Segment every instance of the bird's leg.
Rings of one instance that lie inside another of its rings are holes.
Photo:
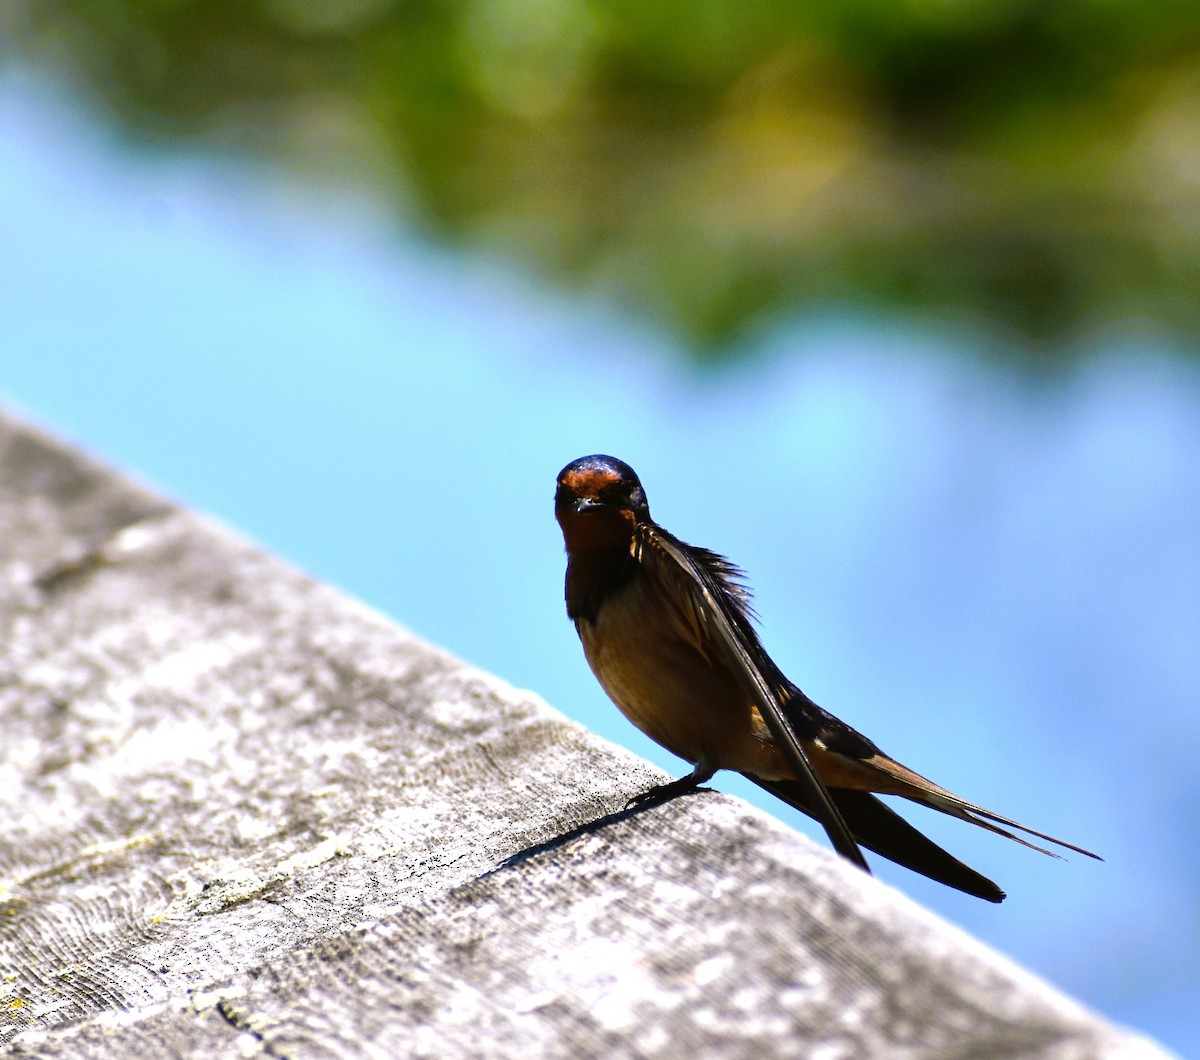
[[[629,799],[625,808],[661,803],[678,796],[695,790],[712,778],[716,771],[715,767],[703,760],[698,763],[690,774],[670,782],[653,787],[644,792]]]

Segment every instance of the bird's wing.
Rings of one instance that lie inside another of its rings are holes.
[[[767,656],[750,624],[748,591],[738,582],[738,569],[715,554],[685,544],[654,524],[641,524],[634,539],[634,553],[638,561],[652,567],[678,603],[683,631],[702,653],[711,657],[714,651],[733,670],[751,696],[782,754],[790,765],[809,808],[807,812],[824,827],[836,851],[865,871],[870,871],[849,827],[809,760],[780,703],[787,692],[787,682]]]
[[[1006,895],[996,884],[951,855],[868,792],[845,789],[830,789],[830,794],[858,843],[898,864],[943,884],[988,901],[1000,903]],[[766,781],[749,774],[743,774],[750,780],[790,805],[811,816],[815,816],[800,787],[794,781]]]

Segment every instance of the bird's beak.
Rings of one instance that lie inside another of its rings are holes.
[[[584,514],[589,511],[604,507],[599,501],[591,497],[581,497],[576,499],[573,505],[573,511],[577,514]]]

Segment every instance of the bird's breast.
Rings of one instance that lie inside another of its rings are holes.
[[[778,758],[764,725],[747,692],[742,688],[727,665],[700,652],[679,630],[679,616],[673,613],[671,601],[656,590],[641,572],[606,597],[592,619],[575,622],[590,667],[607,694],[630,721],[651,739],[693,764],[703,760],[715,766],[751,772],[772,771],[767,764]]]

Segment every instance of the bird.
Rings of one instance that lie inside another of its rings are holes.
[[[634,796],[629,805],[655,804],[699,788],[721,770],[733,770],[822,825],[839,854],[869,873],[861,847],[966,894],[999,904],[1006,896],[998,885],[936,844],[876,796],[897,796],[953,816],[1053,857],[1060,856],[1014,832],[1102,861],[1097,854],[978,806],[902,765],[849,725],[820,707],[782,673],[763,647],[753,624],[757,619],[743,572],[720,554],[682,542],[652,519],[644,487],[630,465],[610,455],[593,454],[572,461],[558,474],[554,508],[567,553],[565,601],[588,663],[605,692],[630,722],[657,743],[694,766],[689,774]]]

